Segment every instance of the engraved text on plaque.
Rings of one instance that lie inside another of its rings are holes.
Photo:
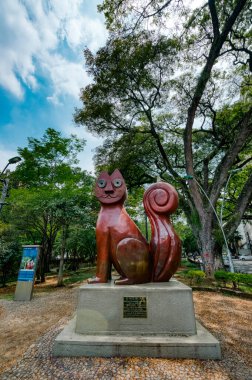
[[[123,318],[147,318],[147,302],[146,297],[124,297],[123,300]]]

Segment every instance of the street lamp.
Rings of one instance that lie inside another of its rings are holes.
[[[20,162],[21,160],[22,159],[18,156],[17,156],[10,158],[8,161],[8,162],[2,171],[0,175],[1,176],[5,171],[10,164],[14,164]]]
[[[231,254],[229,249],[227,241],[223,228],[222,224],[212,203],[205,191],[196,179],[196,178],[191,175],[187,174],[182,178],[185,179],[190,180],[194,180],[197,184],[207,199],[216,217],[223,235],[224,241],[226,246],[229,264],[230,272],[233,273],[235,272]]]
[[[2,179],[0,178],[0,182],[4,183],[3,184],[2,195],[1,194],[0,205],[0,213],[2,209],[4,204],[5,204],[5,199],[8,193],[8,191],[9,179]],[[16,156],[9,159],[7,164],[2,171],[0,175],[1,178],[2,175],[10,164],[15,164],[21,161],[21,158],[18,156]]]

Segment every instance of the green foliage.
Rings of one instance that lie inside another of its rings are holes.
[[[21,258],[21,246],[19,240],[18,242],[18,237],[13,229],[6,225],[1,225],[0,232],[0,274],[1,282],[2,286],[5,286],[7,281],[9,281],[13,276],[17,276]]]
[[[238,278],[238,282],[241,283],[252,286],[252,274],[245,274],[239,273],[238,276],[239,274]]]
[[[90,269],[90,268],[84,271],[82,270],[77,272],[72,273],[68,278],[68,274],[66,279],[64,279],[64,284],[67,285],[73,284],[79,282],[81,282],[89,278],[93,277],[95,273],[95,269]]]
[[[77,138],[76,136],[72,135],[68,138],[61,137],[61,133],[51,128],[48,128],[41,139],[28,138],[28,147],[22,148],[18,148],[18,152],[22,159],[22,162],[18,165],[16,169],[12,174],[12,180],[15,186],[30,187],[46,186],[50,185],[54,187],[62,186],[66,182],[66,178],[69,182],[72,179],[76,181],[76,176],[78,175],[81,182],[81,173],[79,169],[72,166],[78,162],[76,158],[78,152],[82,151],[84,148],[85,141]]]
[[[181,262],[181,266],[183,266],[189,268],[195,268],[195,269],[199,267],[195,264],[189,261],[187,260],[189,259],[182,259]]]
[[[156,146],[152,138],[142,132],[135,127],[133,132],[126,135],[111,139],[109,138],[104,141],[103,145],[96,150],[95,160],[97,172],[104,170],[111,172],[115,169],[118,168],[127,182],[128,189],[136,188],[142,184],[155,182],[159,172],[156,169],[155,163],[158,159],[158,154]]]
[[[72,136],[68,138],[61,136],[60,132],[49,127],[40,140],[32,138],[28,138],[28,147],[18,150],[23,160],[10,175],[12,186],[9,206],[4,209],[1,215],[2,219],[13,228],[23,244],[41,244],[41,275],[43,280],[45,272],[49,272],[49,263],[56,239],[60,242],[63,251],[65,242],[61,239],[63,230],[72,232],[74,226],[80,227],[86,231],[94,229],[95,221],[95,212],[97,207],[92,194],[93,182],[92,176],[77,167],[77,154],[84,148],[84,141]],[[76,239],[74,244],[78,245]]]
[[[174,225],[175,229],[179,236],[182,241],[182,247],[183,247],[186,254],[190,253],[199,252],[199,250],[196,238],[195,237],[193,234],[191,227],[186,224],[183,222],[175,222]]]
[[[224,271],[216,271],[214,274],[215,279],[220,282],[223,282],[225,285],[228,281],[228,272]]]
[[[199,270],[189,270],[186,275],[187,277],[191,279],[191,282],[196,282],[194,283],[198,284],[202,283],[206,276],[206,275],[203,271]]]
[[[129,131],[133,128],[138,128],[139,124],[143,133],[148,123],[147,107],[155,107],[160,108],[164,102],[159,91],[161,82],[168,73],[172,74],[172,67],[167,65],[174,59],[174,52],[179,48],[174,40],[165,38],[161,36],[158,40],[153,39],[151,33],[145,32],[138,35],[128,36],[122,39],[118,38],[109,40],[106,46],[98,51],[94,57],[88,49],[85,53],[86,64],[91,75],[93,76],[94,84],[87,86],[83,91],[81,98],[85,108],[76,111],[75,120],[78,123],[84,124],[93,132],[105,135],[112,132],[125,131]],[[165,95],[165,87],[162,94]],[[146,101],[146,107],[143,105]]]
[[[227,283],[231,283],[232,284],[234,289],[238,288],[240,283],[245,285],[252,286],[252,274],[233,273],[229,272],[221,271],[216,271],[214,275],[216,280],[221,283],[224,283],[225,287]]]
[[[68,254],[68,258],[77,259],[81,259],[86,262],[94,263],[96,256],[96,243],[95,230],[94,226],[97,215],[95,212],[92,223],[89,227],[83,223],[83,225],[79,224],[71,225],[69,229],[67,238],[66,243],[66,251]],[[60,254],[61,245],[60,236],[56,242],[55,246],[54,255]],[[74,262],[72,266],[75,266]]]

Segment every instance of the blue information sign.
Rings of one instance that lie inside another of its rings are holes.
[[[34,279],[38,259],[39,251],[39,246],[24,246],[23,248],[23,252],[22,259],[19,272],[18,275],[18,281],[27,281],[32,282]]]

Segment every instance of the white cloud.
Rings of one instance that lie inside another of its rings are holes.
[[[0,49],[1,53],[0,68],[0,85],[21,100],[24,94],[23,83],[35,90],[38,86],[36,76],[38,67],[46,78],[50,79],[53,86],[53,92],[47,98],[59,103],[60,95],[70,95],[78,99],[80,88],[89,82],[88,77],[83,68],[81,51],[87,45],[91,50],[95,50],[105,42],[106,34],[105,28],[102,22],[97,16],[85,14],[83,10],[85,5],[85,0],[13,0],[9,1],[0,1]],[[62,53],[61,47],[65,43],[70,50],[71,59]]]
[[[67,39],[69,45],[74,49],[79,48],[80,45],[84,46],[87,45],[93,51],[97,50],[101,45],[101,41],[105,42],[105,37],[106,33],[105,32],[104,25],[97,19],[91,19],[85,16],[82,16],[78,18],[73,18],[68,20],[64,27],[65,34],[65,38]]]
[[[48,72],[50,72],[51,79],[54,84],[54,91],[53,95],[46,98],[51,101],[55,104],[60,104],[60,96],[66,94],[79,99],[80,89],[84,84],[88,84],[90,81],[86,72],[85,72],[81,63],[70,62],[61,56],[57,54],[48,56],[43,65],[44,69]]]
[[[20,78],[29,85],[36,86],[36,80],[33,76],[35,69],[33,62],[33,54],[37,54],[37,50],[39,42],[39,38],[37,32],[29,21],[25,10],[20,3],[13,1],[8,2],[2,1],[0,4],[0,49],[1,53],[0,68],[0,84],[20,99],[23,95],[23,90],[21,85]]]

